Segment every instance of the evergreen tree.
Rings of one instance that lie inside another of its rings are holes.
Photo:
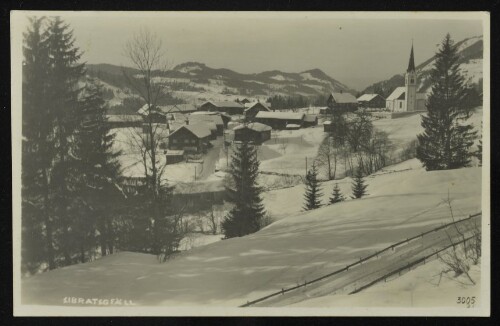
[[[366,190],[367,186],[364,182],[363,174],[362,169],[358,167],[357,171],[352,184],[352,188],[353,194],[352,198],[355,199],[360,198],[366,195]]]
[[[76,207],[75,231],[79,245],[81,261],[85,263],[85,251],[96,245],[95,241],[99,240],[102,256],[113,252],[113,233],[112,220],[115,206],[121,198],[121,194],[115,185],[119,176],[119,165],[117,161],[118,152],[113,152],[112,147],[114,136],[110,131],[109,126],[106,122],[106,111],[107,107],[103,98],[102,87],[93,80],[88,80],[80,100],[80,104],[76,113],[77,126],[75,131],[73,156],[78,160],[75,169],[75,174],[79,198],[81,204]],[[98,230],[99,238],[95,239],[96,230]]]
[[[432,90],[427,100],[427,116],[422,116],[422,125],[424,132],[418,135],[417,157],[423,164],[427,170],[437,170],[461,168],[469,165],[472,155],[469,150],[473,144],[476,134],[471,124],[466,124],[470,116],[473,103],[469,100],[469,90],[465,87],[464,78],[460,73],[457,50],[449,34],[447,34],[441,45],[435,57],[435,63],[431,75]]]
[[[52,113],[46,99],[47,90],[45,82],[47,77],[48,61],[48,52],[44,30],[45,18],[31,17],[29,29],[24,33],[23,53],[24,57],[23,65],[22,120],[22,210],[22,262],[23,270],[29,272],[35,272],[41,264],[46,263],[49,269],[55,268],[53,233],[53,220],[51,208],[50,175],[54,147],[52,133],[53,125]]]
[[[333,189],[332,194],[329,200],[329,204],[333,204],[344,201],[345,199],[341,192],[340,191],[340,187],[339,189],[338,183],[336,183]]]
[[[265,214],[265,212],[260,195],[263,189],[257,185],[257,180],[260,164],[257,157],[257,151],[256,147],[248,144],[248,142],[244,142],[237,146],[233,154],[229,172],[231,177],[230,184],[227,186],[228,198],[230,202],[234,203],[234,206],[223,221],[221,225],[224,234],[226,238],[238,237],[253,233],[259,230],[261,225],[261,220]]]
[[[317,170],[316,165],[317,164],[313,163],[312,167],[307,173],[305,183],[306,187],[306,191],[304,196],[305,200],[305,204],[303,207],[304,210],[310,210],[319,208],[321,205],[321,199],[322,194],[321,192],[321,188],[317,179]]]
[[[75,249],[75,243],[71,234],[73,218],[70,214],[70,207],[74,198],[71,171],[74,170],[75,159],[71,152],[73,133],[76,127],[75,112],[79,104],[78,99],[80,89],[77,82],[84,76],[84,65],[79,63],[81,52],[74,45],[74,40],[72,32],[67,25],[58,17],[54,17],[48,22],[46,43],[48,51],[48,74],[45,82],[47,86],[47,99],[54,116],[54,148],[55,152],[51,178],[51,182],[54,187],[54,211],[60,231],[58,246],[62,251],[64,258],[65,264],[72,264],[71,252]]]

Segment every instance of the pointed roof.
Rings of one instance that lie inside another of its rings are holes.
[[[415,70],[414,55],[413,44],[412,44],[410,56],[409,62],[407,70],[407,72],[414,72]]]

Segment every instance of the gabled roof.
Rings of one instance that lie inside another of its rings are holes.
[[[397,87],[389,96],[389,97],[385,100],[390,101],[398,99],[404,99],[405,93],[405,87],[401,86],[403,87]]]
[[[304,113],[286,112],[274,111],[275,112],[259,111],[256,116],[256,118],[280,119],[287,120],[301,120],[303,119],[305,115]]]
[[[211,136],[211,131],[207,124],[198,123],[196,124],[183,125],[170,134],[169,137],[173,135],[182,129],[186,129],[198,138],[204,138],[210,136]]]
[[[242,108],[245,106],[241,104],[236,102],[230,101],[208,101],[201,105],[205,105],[206,103],[210,103],[217,107],[222,108]]]
[[[139,114],[145,116],[147,116],[151,110],[151,113],[156,113],[160,114],[165,115],[158,107],[152,107],[150,111],[148,108],[148,104],[144,104],[137,112]]]
[[[382,97],[378,94],[362,94],[357,100],[360,102],[368,102],[379,96]]]
[[[173,113],[178,112],[182,113],[187,112],[192,112],[197,110],[196,106],[192,104],[178,104],[174,105],[171,105],[159,106],[159,110],[162,112],[167,113]]]
[[[342,92],[344,93],[331,93],[330,98],[332,96],[336,103],[342,104],[353,103],[357,103],[357,99],[351,94]]]
[[[245,108],[245,112],[246,111],[252,108],[257,105],[260,105],[268,111],[271,111],[267,105],[263,103],[259,102],[254,102],[250,103],[246,103],[244,104]]]
[[[222,118],[220,114],[192,114],[187,118],[194,123],[205,122],[211,122],[215,124],[216,125],[222,125],[224,124]]]
[[[268,131],[272,129],[270,126],[261,123],[255,122],[253,123],[249,123],[245,125],[243,124],[237,126],[232,130],[238,130],[246,128],[252,129],[252,130],[260,132],[264,131]]]

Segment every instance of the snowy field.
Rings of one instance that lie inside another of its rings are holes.
[[[450,221],[448,208],[443,201],[449,191],[457,219],[481,210],[481,168],[468,168],[455,170],[427,172],[412,162],[407,162],[413,169],[407,171],[408,165],[390,167],[367,180],[369,195],[362,199],[347,201],[308,212],[301,212],[297,205],[302,203],[302,192],[290,187],[274,199],[266,198],[267,209],[271,211],[296,206],[274,223],[254,234],[240,238],[219,241],[183,252],[162,265],[151,255],[123,252],[88,263],[70,266],[35,276],[22,282],[22,303],[61,305],[65,296],[74,296],[86,298],[119,298],[132,300],[139,305],[163,305],[172,306],[193,305],[238,306],[247,301],[322,275],[354,261],[388,245]],[[348,184],[341,184],[342,191],[347,194]]]

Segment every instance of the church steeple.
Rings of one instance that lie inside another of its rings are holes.
[[[407,70],[407,72],[415,72],[414,54],[413,47],[413,41],[412,44],[410,56],[409,62]]]

